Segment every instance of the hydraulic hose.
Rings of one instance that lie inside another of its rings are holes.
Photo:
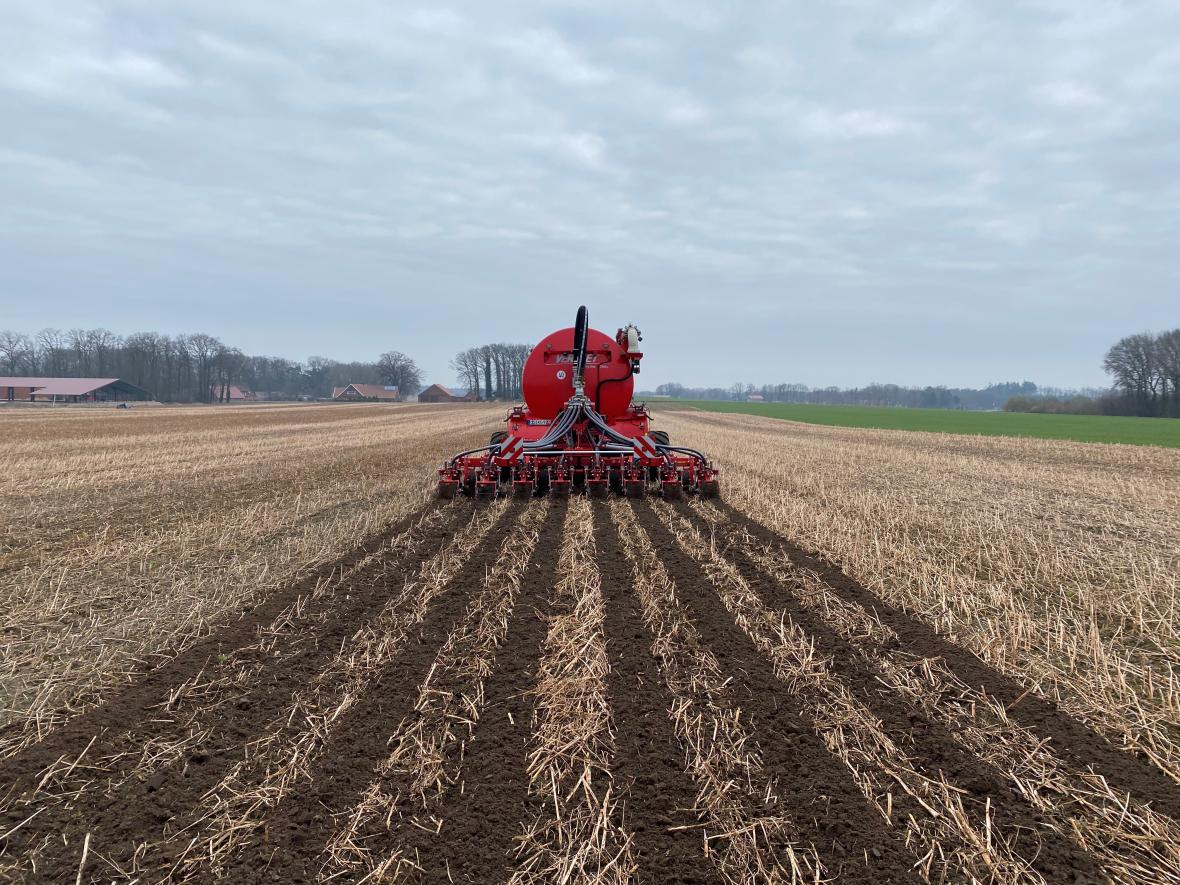
[[[584,383],[584,371],[587,354],[588,310],[584,305],[579,307],[576,317],[574,332],[574,361],[575,373],[574,377],[575,387]]]
[[[602,388],[609,384],[622,382],[633,377],[634,371],[632,364],[628,361],[628,370],[626,375],[616,378],[610,378],[598,382],[595,393],[595,410],[601,413],[601,398]]]

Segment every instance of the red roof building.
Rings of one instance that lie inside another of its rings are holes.
[[[441,384],[433,384],[418,394],[418,401],[425,403],[468,402],[475,401],[476,397],[472,391],[466,391],[462,393],[453,392]]]
[[[247,388],[242,388],[236,385],[231,385],[213,384],[211,388],[211,401],[216,402],[244,402],[255,401],[259,398],[255,393]]]
[[[148,392],[119,378],[65,378],[16,376],[10,377],[0,376],[0,401],[87,402],[110,401],[142,401],[150,399]]]
[[[366,401],[401,402],[400,392],[397,386],[376,384],[353,383],[343,387],[337,387],[333,389],[332,399],[343,401]]]

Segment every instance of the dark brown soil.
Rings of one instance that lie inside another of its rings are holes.
[[[964,682],[1004,703],[1013,719],[1051,741],[1053,751],[1080,766],[1091,766],[1118,791],[1131,794],[1174,819],[1180,819],[1180,786],[1143,755],[1115,747],[1099,733],[1059,709],[1052,702],[1028,691],[1028,687],[990,667],[978,656],[937,633],[933,628],[881,599],[825,558],[778,536],[726,503],[717,504],[731,522],[765,543],[780,548],[792,563],[813,571],[841,597],[875,612],[882,622],[896,631],[904,651],[917,656],[942,659]]]
[[[82,882],[108,881],[130,866],[135,849],[191,823],[203,796],[274,722],[292,698],[470,517],[473,503],[452,503],[440,523],[404,554],[380,553],[421,511],[334,563],[322,566],[131,683],[0,765],[0,835],[37,814],[0,843],[0,866],[45,844],[38,869],[22,871],[26,882],[74,882],[86,833],[92,843]],[[837,676],[932,777],[940,773],[968,792],[967,804],[990,803],[996,825],[1050,882],[1095,882],[1102,878],[1089,856],[1052,831],[998,771],[963,749],[945,729],[883,688],[872,660],[801,604],[795,594],[726,542],[744,529],[795,563],[816,572],[840,597],[870,608],[899,635],[903,652],[944,660],[963,680],[1008,703],[1015,718],[1050,740],[1057,753],[1095,768],[1117,787],[1180,818],[1180,788],[1147,760],[1115,748],[1091,730],[899,609],[889,606],[830,564],[722,504],[727,523],[718,532],[719,548],[769,607],[783,612],[808,633]],[[527,754],[535,723],[533,689],[546,630],[566,507],[555,500],[523,579],[504,643],[483,685],[485,702],[472,735],[452,751],[461,762],[458,779],[428,808],[375,824],[362,834],[378,858],[404,847],[421,870],[408,878],[439,883],[503,883],[515,867],[517,842],[539,807],[527,791]],[[805,842],[813,845],[833,881],[883,883],[917,881],[915,856],[861,794],[844,765],[828,751],[797,698],[724,607],[698,563],[683,552],[653,510],[663,501],[630,505],[656,546],[701,640],[732,678],[732,703],[754,737],[776,788],[768,810],[790,819]],[[697,790],[669,715],[671,700],[632,586],[631,571],[607,508],[594,506],[594,529],[604,596],[614,751],[610,773],[645,883],[719,882],[705,849],[705,827],[693,811]],[[397,726],[412,713],[419,689],[442,642],[482,583],[521,510],[515,503],[488,532],[454,580],[433,600],[411,640],[381,665],[369,689],[335,723],[330,741],[306,778],[266,815],[221,882],[313,882],[321,875],[324,847],[375,776]],[[215,691],[201,710],[169,711],[162,706],[172,691],[198,674],[248,663],[254,671],[247,688]],[[146,741],[184,738],[191,723],[210,735],[178,762],[164,767],[145,782],[128,776]],[[331,591],[311,600],[265,652],[244,652],[285,608],[331,578]],[[82,760],[55,788],[78,792],[53,801],[20,799],[54,762]],[[175,857],[155,847],[141,857],[144,881],[166,880]],[[924,812],[895,794],[895,817]],[[394,776],[385,788],[404,794],[409,785]],[[342,579],[340,575],[371,553],[378,556]],[[764,810],[764,797],[749,795],[749,811]]]
[[[175,688],[209,666],[220,662],[223,655],[248,645],[286,609],[301,597],[308,596],[321,581],[334,582],[346,571],[379,550],[438,504],[431,505],[407,516],[380,534],[366,540],[354,550],[334,561],[316,567],[287,587],[271,594],[254,608],[242,614],[241,618],[223,625],[125,686],[112,692],[103,703],[70,719],[38,743],[11,757],[0,761],[0,784],[13,786],[16,793],[60,758],[76,758],[94,740],[86,754],[91,759],[120,751],[124,733],[145,719],[144,711],[161,706]],[[339,588],[310,605],[307,614],[312,615],[328,608],[339,611],[341,595],[348,594],[348,588]],[[155,735],[155,726],[138,736],[141,741]],[[447,524],[459,521],[460,515],[457,507]]]
[[[879,681],[881,671],[812,611],[803,606],[791,590],[770,578],[739,551],[723,547],[723,553],[767,606],[785,614],[808,634],[820,656],[829,659],[829,668],[842,680],[854,697],[878,718],[891,738],[920,761],[923,774],[934,779],[944,774],[957,786],[971,791],[963,797],[966,808],[975,807],[980,814],[989,799],[992,819],[1013,839],[1014,850],[1050,881],[1103,881],[1093,859],[1071,841],[1052,830],[1005,779],[1004,775],[960,745],[946,729],[921,713],[911,710]],[[893,798],[894,811],[902,818],[909,814],[920,817],[923,812],[918,802],[899,791]],[[686,507],[678,511],[694,520],[707,537],[708,524]]]
[[[851,882],[919,882],[912,868],[915,861],[860,792],[845,768],[828,750],[807,721],[798,699],[787,692],[774,674],[770,662],[760,654],[721,603],[698,564],[683,552],[648,504],[632,505],[640,522],[651,539],[707,647],[714,652],[724,672],[733,674],[739,704],[753,724],[767,773],[777,778],[780,813],[792,820],[798,829],[806,833],[829,872]]]
[[[550,616],[549,596],[558,564],[565,506],[554,500],[523,582],[506,641],[496,660],[495,672],[485,681],[485,707],[473,736],[466,746],[460,780],[447,791],[434,814],[444,823],[437,836],[420,830],[407,830],[404,839],[420,859],[416,881],[468,883],[472,885],[505,881],[510,874],[518,837],[523,834],[530,810],[526,757],[534,713],[533,689]]]
[[[640,869],[664,882],[708,883],[721,881],[711,866],[702,863],[705,840],[705,829],[693,810],[698,791],[686,770],[685,753],[676,736],[669,713],[670,699],[650,648],[652,637],[645,627],[632,584],[631,570],[605,504],[595,505],[595,538],[606,609],[605,631],[611,671],[608,688],[615,729],[615,754],[611,762],[615,793],[626,796],[624,825],[632,834]]]
[[[271,597],[241,620],[216,632],[113,696],[107,703],[74,719],[40,743],[6,761],[3,767],[14,769],[16,783],[27,783],[57,758],[75,759],[86,750],[79,772],[86,773],[86,761],[122,753],[128,755],[114,764],[105,764],[88,778],[105,785],[87,791],[72,805],[16,803],[0,815],[0,829],[5,831],[39,808],[38,816],[9,840],[8,851],[18,851],[55,833],[85,830],[114,862],[134,852],[134,844],[167,827],[176,828],[178,818],[224,775],[238,757],[237,748],[258,735],[336,652],[342,642],[379,609],[423,557],[430,556],[450,539],[455,526],[465,515],[460,507],[427,533],[405,563],[394,557],[380,557],[351,575],[332,591],[308,602],[298,630],[280,645],[301,644],[296,651],[272,660],[263,659],[255,682],[245,692],[225,699],[197,716],[211,736],[174,764],[157,771],[146,782],[132,778],[123,783],[144,742],[151,739],[184,737],[185,725],[158,709],[171,688],[221,664],[224,656],[256,641],[258,632],[299,597],[311,593],[319,580],[333,576],[376,551],[411,525],[421,513],[415,514],[345,557]],[[77,864],[78,845],[63,845],[52,853],[44,872],[52,875],[54,857],[67,867]],[[100,737],[87,750],[87,743],[96,733],[82,730],[90,721]]]
[[[262,837],[242,850],[229,872],[231,882],[288,882],[314,879],[321,864],[320,855],[333,833],[338,815],[346,814],[373,780],[375,769],[390,754],[389,739],[403,719],[412,713],[421,686],[442,644],[482,585],[485,572],[495,564],[502,544],[515,522],[515,509],[499,519],[464,566],[433,601],[412,642],[407,643],[394,658],[388,661],[361,700],[340,717],[309,779],[298,784],[269,815]],[[386,585],[394,590],[399,584]]]

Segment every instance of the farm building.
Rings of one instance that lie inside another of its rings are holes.
[[[343,387],[333,388],[332,399],[342,401],[357,401],[372,400],[388,402],[401,402],[400,392],[397,386],[376,384],[353,383]]]
[[[467,402],[472,402],[477,399],[473,391],[452,391],[440,384],[433,384],[418,394],[418,401],[424,403]]]
[[[216,402],[244,402],[255,401],[259,398],[254,392],[246,388],[242,388],[236,385],[228,385],[216,384],[211,387],[211,401]]]
[[[48,402],[96,402],[119,401],[144,401],[151,398],[148,392],[137,386],[118,378],[62,378],[40,377],[0,377],[0,400],[11,401]]]

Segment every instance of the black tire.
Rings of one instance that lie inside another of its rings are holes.
[[[494,446],[502,443],[506,440],[508,435],[506,431],[497,431],[492,433],[490,439],[490,444]]]
[[[670,439],[668,433],[662,430],[652,430],[649,434],[656,443],[666,446],[670,445]]]

